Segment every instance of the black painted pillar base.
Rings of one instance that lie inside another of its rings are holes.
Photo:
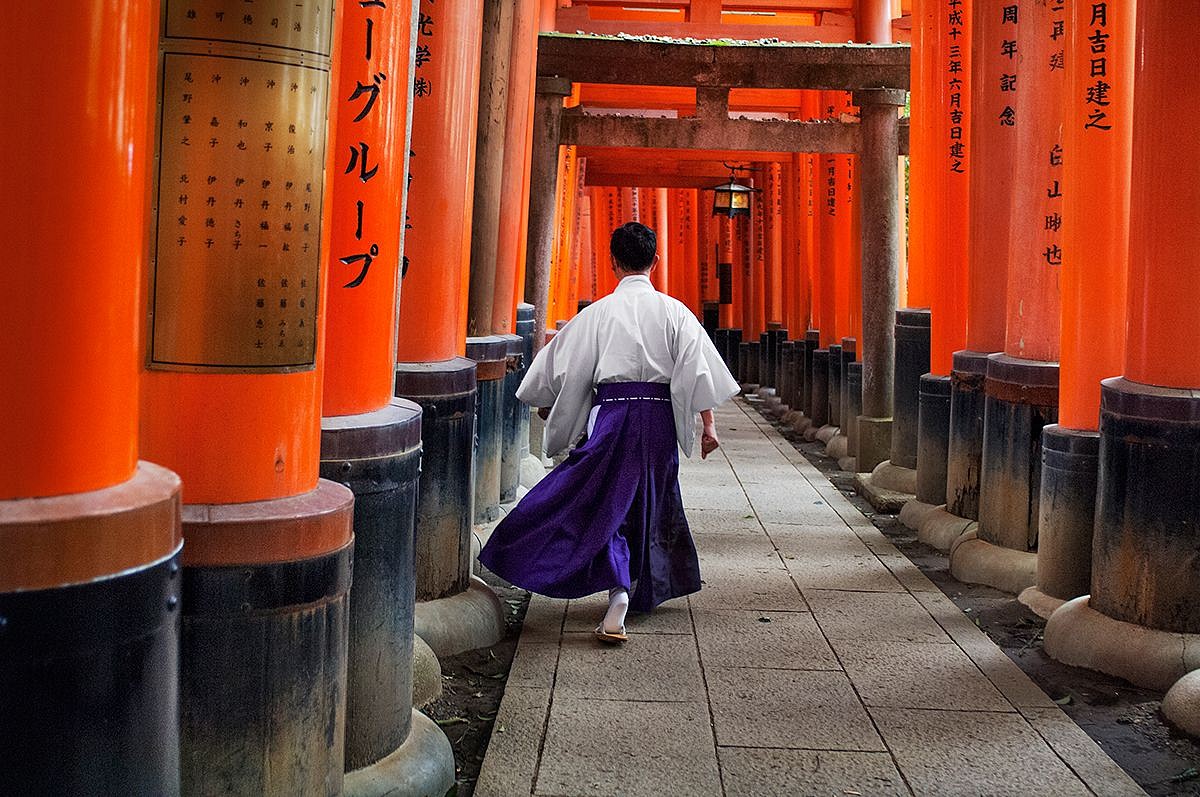
[[[806,331],[802,346],[802,351],[800,363],[801,371],[801,382],[799,386],[800,404],[799,408],[807,417],[811,418],[812,409],[813,357],[815,351],[820,348],[820,330],[810,329]]]
[[[782,347],[788,340],[788,329],[780,328],[769,331],[772,348],[770,355],[772,379],[771,385],[776,388],[777,392],[782,394],[784,377],[782,367]]]
[[[769,330],[760,334],[758,350],[758,370],[760,387],[777,387],[772,370],[773,361],[771,356],[772,340],[771,333]]]
[[[1091,592],[1093,533],[1096,516],[1097,485],[1099,469],[1100,436],[1098,432],[1063,428],[1055,423],[1042,428],[1042,464],[1039,507],[1037,589],[1049,598],[1066,601]]]
[[[469,584],[474,491],[473,448],[476,400],[476,363],[464,357],[426,363],[398,363],[396,371],[396,395],[416,402],[422,408],[422,471],[418,495],[414,553],[417,601],[432,600],[464,592]]]
[[[535,309],[532,304],[524,303],[518,303],[515,327],[517,335],[521,336],[523,343],[523,358],[522,377],[528,368],[533,358],[535,320],[534,315]],[[520,428],[518,434],[521,446],[520,457],[522,462],[531,457],[530,440],[530,407],[518,401],[519,409],[519,422]],[[538,462],[540,466],[540,457]]]
[[[395,398],[383,409],[359,415],[322,418],[320,476],[348,487],[354,494],[355,558],[351,592],[347,691],[345,768],[347,772],[371,766],[396,751],[409,736],[412,708],[413,617],[415,594],[413,575],[413,535],[421,456],[421,408],[409,400]]]
[[[893,416],[890,459],[893,465],[915,470],[917,463],[917,445],[919,414],[919,385],[921,376],[930,371],[930,311],[926,309],[900,309],[895,312],[895,351],[893,391]]]
[[[506,368],[503,391],[499,499],[501,504],[515,501],[520,479],[520,465],[522,458],[522,415],[527,428],[529,407],[516,398],[516,394],[526,370],[525,339],[519,334],[499,335],[506,343]]]
[[[499,516],[503,438],[505,379],[507,372],[508,342],[501,336],[480,336],[466,338],[466,356],[476,363],[477,401],[476,408],[474,522],[482,524],[496,520]]]
[[[760,345],[759,340],[739,343],[739,359],[741,367],[741,373],[739,381],[744,384],[753,385],[761,385],[759,370],[759,353]]]
[[[728,369],[735,378],[740,377],[740,348],[742,331],[739,329],[730,328],[726,329],[717,329],[715,333],[715,344]]]
[[[829,349],[817,349],[812,352],[812,361],[809,405],[810,411],[807,413],[812,422],[813,431],[827,424],[828,420],[829,367],[830,355]]]
[[[838,428],[841,423],[842,369],[842,350],[840,344],[831,344],[828,349],[827,386],[827,424]]]
[[[1200,580],[1197,576],[1200,519],[1200,391],[1155,387],[1116,377],[1102,382],[1098,496],[1092,566],[1091,607],[1112,618],[1150,628],[1183,633],[1200,633]]]
[[[954,353],[951,377],[950,420],[947,455],[946,505],[950,514],[969,520],[979,520],[979,497],[985,401],[984,389],[989,353],[964,350]]]
[[[315,491],[268,501],[218,505],[184,505],[183,530],[187,542],[183,577],[180,685],[182,792],[188,795],[231,794],[341,794],[343,784],[350,585],[353,550],[353,493],[343,486],[321,478]],[[239,540],[254,540],[252,562],[236,552]]]
[[[979,539],[1015,551],[1036,551],[1041,475],[1041,429],[1057,420],[1058,392],[1058,363],[1020,359],[1003,354],[989,355],[985,391],[985,417],[980,486]]]
[[[8,550],[0,602],[0,729],[4,763],[0,767],[0,795],[170,795],[180,793],[179,711],[180,479],[166,468],[142,462],[131,480],[111,487],[79,494],[0,501],[0,539],[41,541],[43,562]],[[98,542],[106,538],[149,543],[149,551],[102,550],[93,562],[82,561],[71,540]],[[98,560],[106,562],[102,570],[90,572]],[[158,561],[139,561],[148,553]]]
[[[711,339],[715,339],[715,333],[719,326],[719,302],[704,302],[702,306],[702,324]]]
[[[800,344],[793,340],[785,340],[780,342],[779,349],[779,393],[781,404],[785,406],[790,410],[798,409],[798,404],[796,403],[798,374],[797,359],[800,349]]]
[[[933,506],[946,503],[947,465],[950,425],[951,399],[951,377],[925,374],[920,379],[916,497],[918,501]]]

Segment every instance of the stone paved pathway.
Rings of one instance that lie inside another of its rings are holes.
[[[476,792],[481,797],[833,795],[1122,795],[1143,793],[1038,687],[809,463],[755,412],[738,401],[717,412],[723,447],[717,457],[683,463],[680,481],[700,556],[705,587],[700,593],[666,604],[650,616],[630,616],[631,642],[620,648],[599,647],[590,634],[606,602],[602,595],[572,602],[533,597]]]

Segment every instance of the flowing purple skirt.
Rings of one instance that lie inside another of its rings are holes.
[[[555,598],[578,598],[619,586],[630,590],[630,609],[646,613],[662,602],[700,590],[701,583],[697,555],[683,509],[678,480],[679,462],[669,385],[634,382],[600,384],[596,400],[599,407],[592,434],[523,498],[496,528],[478,559],[490,570],[516,586]]]

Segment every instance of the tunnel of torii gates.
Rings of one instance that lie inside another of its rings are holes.
[[[661,262],[652,279],[701,317],[731,368],[782,422],[824,443],[875,505],[898,507],[923,540],[947,551],[956,577],[1009,590],[1048,619],[1044,645],[1051,656],[1185,696],[1200,648],[1200,230],[1200,134],[1190,58],[1200,5],[1101,0],[776,1],[641,0],[636,4],[515,0],[259,3],[253,13],[219,0],[116,0],[87,6],[25,4],[0,27],[0,148],[15,155],[0,172],[0,238],[10,256],[0,301],[0,728],[12,766],[0,768],[2,793],[442,793],[455,779],[446,736],[417,710],[441,689],[437,658],[495,643],[504,628],[500,601],[471,571],[473,532],[543,473],[538,426],[513,396],[533,352],[583,305],[614,289],[606,251],[608,231],[634,218],[658,230]],[[728,179],[730,164],[756,190],[746,216],[715,218],[709,188]]]

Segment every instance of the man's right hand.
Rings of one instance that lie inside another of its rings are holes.
[[[547,420],[550,413],[550,408],[543,407],[537,409],[537,413],[539,418],[543,420]]]
[[[716,432],[715,425],[705,425],[701,437],[701,453],[702,459],[706,459],[708,455],[712,453],[719,447],[720,443]]]

